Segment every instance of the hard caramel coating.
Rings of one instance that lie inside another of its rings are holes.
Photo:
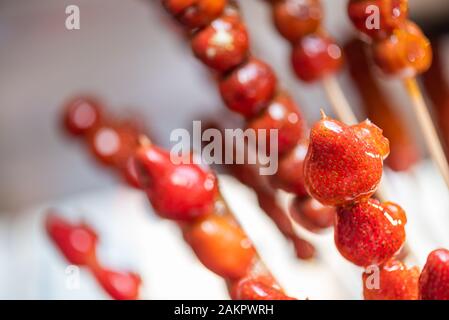
[[[90,150],[96,159],[105,165],[123,169],[128,159],[134,152],[138,145],[138,138],[140,133],[139,129],[130,122],[106,121],[100,125],[89,131],[87,135],[87,142]]]
[[[234,282],[230,286],[230,295],[233,300],[295,300],[294,298],[288,297],[276,283],[272,276],[262,275],[257,276],[249,276]]]
[[[226,216],[221,216],[212,214],[191,224],[184,229],[184,237],[191,246],[200,261],[210,270],[222,277],[229,279],[237,279],[246,275],[250,269],[256,256],[256,251],[242,229],[230,218]]]
[[[194,29],[206,26],[208,24],[216,18],[220,16],[223,12],[227,3],[227,0],[163,0],[163,4],[169,13],[173,15],[179,22],[187,27]]]
[[[82,136],[86,135],[88,131],[93,129],[99,125],[103,119],[103,106],[95,99],[87,97],[78,97],[65,104],[63,116],[63,122],[65,130],[72,135],[77,136]]]
[[[401,248],[405,240],[405,225],[407,221],[405,213],[402,208],[391,202],[383,203],[373,199],[369,199],[352,205],[337,208],[334,233],[335,243],[342,256],[356,265],[364,267],[375,264],[382,264],[395,255]]]
[[[241,64],[247,57],[249,53],[249,37],[245,26],[237,15],[226,15],[212,21],[210,25],[201,30],[193,36],[191,44],[195,56],[201,60],[205,64],[211,68],[220,72],[224,72]]]
[[[304,166],[305,185],[309,194],[323,204],[328,205],[343,205],[366,199],[373,195],[382,178],[383,160],[387,156],[388,146],[388,140],[381,135],[381,130],[368,121],[352,126],[348,126],[338,121],[325,117],[321,121],[317,122],[311,131],[309,147]]]
[[[153,145],[142,146],[136,151],[135,155],[137,170],[141,187],[146,193],[156,213],[162,217],[173,220],[184,221],[190,221],[209,214],[213,207],[215,199],[218,195],[218,182],[214,174],[196,164],[192,163],[191,155],[186,162],[177,164],[173,163],[169,152],[157,147]]]
[[[395,29],[400,28],[405,22],[408,16],[408,0],[350,0],[348,3],[348,14],[351,21],[358,30],[364,34],[376,40],[384,39],[391,35]],[[379,26],[375,20],[378,17]]]
[[[305,199],[296,197],[292,203],[290,207],[290,214],[293,219],[299,224],[308,230],[312,232],[318,232],[324,229],[331,227],[334,223],[336,211],[335,207],[322,205],[316,199],[310,198]]]
[[[449,250],[445,249],[438,249],[431,252],[428,257],[425,265],[419,279],[420,300],[449,300]]]
[[[317,31],[321,23],[323,16],[323,9],[319,0],[281,0],[273,2],[273,19],[276,27],[283,37],[292,42],[298,41],[303,37]]]
[[[65,257],[70,263],[80,266],[88,266],[96,263],[96,247],[98,240],[97,234],[88,226],[84,224],[73,224],[63,218],[58,216],[51,212],[47,215],[45,222],[46,232]]]
[[[365,300],[417,300],[419,296],[418,287],[418,282],[420,274],[420,269],[416,266],[409,268],[403,263],[393,258],[383,264],[379,268],[380,274],[374,274],[372,270],[364,272],[362,276],[363,286],[363,294]],[[373,278],[379,276],[377,284]]]
[[[303,117],[299,111],[299,108],[290,96],[283,92],[276,96],[264,110],[257,116],[248,122],[247,128],[255,130],[259,142],[259,129],[265,129],[266,138],[264,142],[265,150],[266,152],[270,150],[270,130],[277,130],[278,139],[277,140],[277,149],[279,154],[282,154],[292,149],[304,135],[304,122]]]
[[[306,36],[294,44],[291,56],[291,60],[294,71],[298,78],[306,82],[314,82],[321,79],[327,75],[335,73],[342,67],[343,61],[343,57],[342,50],[334,40],[328,36],[321,33],[315,33]]]
[[[135,300],[139,298],[139,294],[141,282],[142,282],[140,276],[132,272],[124,272],[116,271],[109,269],[105,268],[101,268],[95,271],[94,269],[94,274],[98,281],[106,292],[115,300]]]
[[[430,42],[417,25],[410,21],[407,21],[402,28],[394,30],[392,35],[385,39],[377,42],[373,46],[373,57],[376,64],[385,74],[401,77],[412,77],[428,70],[432,62],[432,48]]]
[[[259,113],[262,109],[266,107],[273,97],[275,93],[277,82],[276,76],[270,66],[263,62],[252,57],[248,62],[242,65],[220,80],[219,87],[221,95],[227,107],[232,110],[239,113],[248,118],[254,116]]]
[[[278,170],[275,175],[270,177],[270,182],[272,186],[294,194],[301,198],[307,197],[307,193],[305,185],[304,170],[304,163],[308,148],[308,140],[303,140],[298,143],[296,147],[280,159],[279,162]]]

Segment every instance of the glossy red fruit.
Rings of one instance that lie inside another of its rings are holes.
[[[134,156],[130,156],[126,162],[125,166],[121,169],[122,174],[126,182],[132,187],[139,189],[141,189],[141,185],[139,179],[138,173]]]
[[[97,234],[88,226],[84,224],[73,224],[62,218],[52,213],[47,215],[45,223],[47,233],[54,243],[60,250],[67,260],[72,264],[80,266],[88,266],[96,264],[96,256]]]
[[[240,278],[246,275],[253,263],[256,254],[251,242],[240,227],[231,218],[224,216],[210,215],[196,222],[195,222],[184,230],[184,236],[186,240],[191,246],[198,258],[208,269],[222,277],[229,279],[235,279]]]
[[[376,42],[373,47],[373,57],[377,65],[385,74],[403,77],[412,77],[428,70],[432,62],[432,50],[431,43],[418,26],[412,22],[407,22],[403,28],[395,30],[391,36],[384,40]]]
[[[198,58],[206,65],[220,72],[224,72],[239,65],[247,58],[249,51],[249,38],[245,26],[240,20],[239,16],[223,16],[213,21],[211,24],[194,35],[191,43],[194,54]]]
[[[321,79],[327,75],[333,74],[339,70],[343,63],[343,57],[341,48],[336,43],[333,39],[325,35],[318,33],[305,36],[295,44],[292,51],[291,60],[293,68],[298,78],[306,82],[313,82]]]
[[[418,267],[407,268],[403,263],[393,258],[380,266],[378,270],[369,270],[364,272],[362,276],[363,286],[364,300],[418,300],[418,282],[420,271]],[[377,281],[375,277],[379,277]],[[380,272],[377,274],[374,272]]]
[[[305,184],[310,195],[325,205],[343,205],[369,198],[375,191],[380,182],[382,176],[383,160],[388,154],[388,140],[381,135],[382,131],[368,120],[357,125],[349,126],[325,116],[321,121],[317,122],[311,131],[309,147],[304,166]]]
[[[359,31],[376,40],[383,39],[391,35],[394,30],[400,28],[406,22],[408,15],[408,0],[350,0],[348,3],[348,14],[353,24]]]
[[[246,117],[251,117],[255,115],[268,105],[274,95],[277,83],[276,77],[270,66],[259,60],[252,58],[248,62],[234,70],[228,75],[220,80],[219,87],[221,95],[227,107],[232,110],[241,114]]]
[[[309,34],[317,31],[321,23],[323,16],[323,12],[321,4],[319,0],[282,0],[280,1],[275,1],[273,5],[273,17],[275,25],[279,32],[288,40],[292,42],[298,41],[303,37]]]
[[[299,224],[308,230],[312,232],[318,232],[324,229],[331,227],[333,224],[335,219],[336,211],[335,207],[329,206],[325,206],[320,203],[315,199],[311,198],[307,198],[305,199],[296,197],[292,203],[290,209],[290,213],[292,218]]]
[[[113,299],[118,300],[137,300],[139,297],[139,293],[141,282],[140,276],[134,273],[130,272],[125,272],[115,271],[105,268],[101,268],[94,271],[95,276],[103,288]]]
[[[192,157],[185,159],[187,163],[176,164],[171,160],[170,153],[153,145],[139,147],[135,155],[140,184],[147,195],[151,203],[157,214],[165,218],[175,220],[188,221],[209,214],[213,208],[214,202],[218,194],[218,183],[214,174],[193,163]]]
[[[75,99],[68,102],[65,107],[63,116],[64,124],[66,131],[73,135],[77,136],[81,136],[86,134],[90,130],[94,128],[99,125],[102,120],[102,107],[99,102],[91,98],[80,97]]]
[[[338,249],[345,258],[355,264],[361,266],[366,266],[384,263],[400,250],[405,240],[405,232],[406,216],[404,211],[398,205],[388,202],[383,204],[378,201],[370,198],[369,200],[338,208],[335,224],[335,242]]]
[[[261,145],[259,142],[261,128],[265,134],[266,139],[263,139],[265,148],[265,155],[271,150],[271,146],[270,142],[271,138],[270,134],[270,130],[277,130],[277,148],[278,154],[282,154],[292,149],[304,135],[304,123],[303,118],[299,111],[298,107],[290,96],[285,93],[279,93],[272,101],[258,116],[249,121],[247,128],[255,130],[258,141],[259,149]]]
[[[167,10],[180,22],[184,25],[192,29],[206,26],[208,24],[216,18],[220,16],[223,12],[227,3],[227,0],[163,0],[163,3]]]
[[[420,299],[425,300],[449,300],[449,250],[445,249],[438,249],[431,252],[428,257],[419,280]]]
[[[107,123],[104,123],[88,133],[87,139],[91,151],[97,160],[106,165],[116,167],[120,169],[124,167],[129,158],[135,151],[138,145],[138,139],[141,132],[129,122],[124,122],[120,123],[111,121]]]
[[[270,176],[270,182],[272,186],[294,194],[301,198],[305,197],[308,195],[305,187],[303,170],[304,166],[304,162],[308,148],[308,142],[305,140],[299,142],[297,146],[287,154],[280,159],[279,162],[278,170],[274,176]]]
[[[276,283],[272,276],[259,275],[261,276],[252,276],[246,277],[240,280],[235,282],[231,287],[230,293],[233,300],[295,300],[294,298],[288,297]]]

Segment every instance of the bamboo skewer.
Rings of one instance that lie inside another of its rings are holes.
[[[426,144],[430,152],[432,159],[437,166],[447,186],[449,187],[449,166],[441,143],[430,114],[418,84],[415,78],[409,78],[404,80],[404,84],[411,98],[415,113],[425,139]]]
[[[335,77],[331,75],[324,78],[323,77],[322,84],[334,112],[341,121],[349,125],[353,125],[357,123],[357,119],[351,108],[351,107]]]

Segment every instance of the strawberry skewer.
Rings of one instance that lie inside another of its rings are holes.
[[[128,128],[124,133],[119,121],[108,122],[104,121],[115,134],[118,140],[110,139],[100,144],[91,142],[98,139],[85,139],[98,162],[112,168],[122,176],[125,175],[130,185],[143,190],[147,195],[156,213],[161,217],[176,222],[182,230],[184,238],[204,266],[224,279],[228,285],[231,297],[239,299],[289,299],[262,262],[251,242],[236,220],[219,192],[217,178],[210,170],[194,163],[192,153],[180,160],[189,160],[187,164],[173,162],[169,152],[158,147],[151,143],[137,127]],[[112,277],[111,271],[98,267],[97,263],[92,263],[92,269],[100,282],[111,291],[108,279]],[[83,132],[84,137],[98,136],[104,127],[103,120],[90,127]],[[99,152],[99,148],[115,151],[107,153],[106,162],[104,152]],[[125,139],[121,137],[131,132]],[[64,117],[70,117],[70,111]],[[123,148],[120,143],[127,143]],[[73,109],[66,107],[66,111]]]
[[[264,62],[252,56],[250,52],[249,39],[244,23],[235,7],[226,1],[218,1],[226,3],[222,11],[209,16],[210,12],[202,12],[202,6],[212,5],[215,1],[208,0],[200,1],[178,1],[166,0],[162,2],[169,13],[191,34],[190,38],[192,49],[196,57],[217,74],[219,91],[227,108],[243,116],[246,120],[248,129],[278,129],[278,155],[283,159],[293,159],[289,155],[295,151],[295,147],[303,136],[306,126],[299,108],[287,92],[279,90],[277,86],[277,78],[270,66]],[[269,177],[270,183],[276,184],[275,189],[281,189],[288,188],[294,192],[298,191],[301,198],[305,196],[302,188],[291,189],[289,175],[275,176]],[[197,16],[205,15],[201,20],[210,22],[198,25],[183,16],[180,19],[179,12],[194,12]],[[285,225],[286,219],[280,215],[269,215],[275,221],[278,226]],[[269,133],[264,147],[269,147]],[[285,215],[289,218],[286,210]],[[294,161],[292,165],[297,165]],[[292,224],[291,220],[288,224]]]
[[[408,0],[393,1],[389,0],[349,0],[348,5],[349,16],[355,27],[371,41],[371,51],[374,61],[379,69],[387,75],[403,79],[404,85],[411,99],[412,105],[422,133],[432,158],[445,182],[449,188],[449,166],[436,130],[415,76],[428,70],[432,62],[432,50],[430,42],[419,27],[407,18],[408,14]],[[366,22],[369,18],[367,7],[373,5],[380,9],[380,28],[375,28]]]
[[[139,289],[141,284],[141,280],[139,276],[132,272],[124,272],[112,270],[101,265],[97,257],[97,249],[98,237],[95,231],[89,226],[85,224],[73,224],[51,211],[46,217],[45,221],[47,233],[53,242],[70,263],[78,266],[87,268],[94,276],[103,289],[107,292],[110,297],[117,300],[135,300],[139,298]]]

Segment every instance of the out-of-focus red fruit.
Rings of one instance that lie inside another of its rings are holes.
[[[186,227],[184,231],[184,236],[186,240],[191,246],[198,258],[208,269],[222,277],[229,279],[237,279],[246,275],[253,263],[256,253],[250,241],[240,227],[231,218],[224,216],[210,215]]]
[[[122,167],[122,174],[126,182],[131,186],[135,188],[140,189],[141,187],[139,180],[138,172],[137,169],[134,156],[130,156],[132,157],[129,157],[125,165],[123,169]]]
[[[268,190],[262,187],[255,188],[255,189],[260,206],[275,223],[284,236],[292,241],[296,255],[299,259],[306,260],[314,258],[316,251],[314,246],[309,242],[298,235],[295,231],[292,222],[283,208],[279,204],[276,199],[276,196],[274,190]]]
[[[106,165],[116,167],[120,169],[124,167],[129,158],[135,151],[138,145],[138,140],[140,133],[137,128],[134,128],[130,123],[126,122],[121,123],[115,122],[110,122],[108,123],[104,123],[89,132],[87,137],[89,148],[97,160]]]
[[[255,115],[268,105],[275,93],[277,83],[277,79],[271,67],[259,60],[252,58],[246,63],[234,70],[228,75],[220,80],[219,87],[221,95],[227,107],[232,110],[241,114],[246,117],[251,117]]]
[[[113,299],[118,300],[137,300],[139,297],[139,291],[141,283],[141,279],[139,275],[131,272],[125,272],[115,271],[108,269],[104,268],[100,268],[93,271],[97,279],[103,288]]]
[[[324,229],[331,227],[334,223],[336,211],[335,207],[323,205],[315,199],[311,198],[307,198],[305,199],[296,197],[292,203],[290,209],[290,213],[293,219],[299,224],[308,230],[312,232],[318,232]]]
[[[359,266],[368,266],[374,264],[382,264],[395,255],[401,248],[405,240],[405,232],[406,216],[404,211],[398,205],[388,202],[383,204],[378,201],[370,198],[369,200],[338,208],[335,224],[335,231],[334,233],[336,246],[340,252],[346,259]]]
[[[162,217],[173,220],[190,221],[210,213],[213,208],[214,202],[218,194],[218,183],[214,174],[193,163],[192,157],[189,157],[185,163],[176,164],[172,162],[169,152],[152,145],[142,146],[136,152],[135,157],[140,184],[147,195],[156,213]]]
[[[102,119],[102,107],[99,102],[91,98],[80,97],[75,99],[68,102],[65,107],[63,116],[64,124],[66,131],[73,135],[77,136],[81,136],[86,134],[90,130],[94,128],[99,125]]]
[[[408,268],[401,262],[393,258],[379,267],[379,274],[375,274],[376,271],[369,270],[364,272],[362,276],[363,286],[363,292],[365,300],[418,300],[418,282],[420,271],[418,267]]]
[[[191,45],[194,53],[202,62],[211,68],[220,72],[224,72],[239,65],[247,58],[249,49],[249,38],[245,26],[240,20],[238,16],[223,16],[213,21],[210,25],[203,29],[193,36]]]
[[[96,253],[97,235],[91,228],[83,224],[72,224],[66,220],[52,213],[47,215],[45,223],[47,233],[54,243],[60,250],[67,260],[72,264],[80,266],[88,266],[96,263]]]
[[[259,275],[261,276],[252,276],[246,277],[232,284],[230,292],[232,300],[295,300],[294,298],[288,297],[276,283],[272,276]]]
[[[401,77],[412,77],[428,70],[432,62],[432,49],[430,41],[426,37],[418,26],[412,22],[407,22],[403,28],[395,30],[392,35],[384,40],[376,42],[373,47],[373,57],[378,67],[386,74]]]
[[[296,147],[283,157],[280,159],[278,169],[275,175],[270,177],[270,183],[275,187],[294,194],[301,198],[306,197],[307,193],[304,182],[304,162],[308,148],[308,142],[305,140],[299,143]]]
[[[290,96],[284,92],[275,97],[271,103],[256,117],[249,121],[248,128],[256,131],[256,135],[258,138],[258,145],[260,149],[259,141],[260,135],[259,129],[265,129],[266,139],[262,139],[265,146],[266,154],[271,150],[270,138],[270,130],[277,130],[277,149],[279,154],[282,154],[292,149],[303,136],[304,132],[304,125],[303,118],[299,111],[298,107]]]
[[[419,279],[419,283],[420,299],[425,300],[449,300],[449,250],[445,249],[438,249],[431,252],[428,257],[425,265]]]
[[[304,260],[309,260],[315,258],[316,254],[316,249],[314,245],[310,242],[303,238],[297,236],[293,238],[292,239],[292,243],[293,242],[296,255],[299,259]]]
[[[359,31],[376,40],[383,39],[391,35],[394,30],[400,28],[406,22],[408,15],[408,0],[350,0],[348,3],[348,14],[353,24]]]
[[[193,29],[206,26],[208,24],[216,18],[220,16],[223,12],[227,3],[227,0],[163,0],[163,4],[170,14],[174,16],[179,22],[188,27]]]
[[[328,75],[333,74],[339,70],[343,63],[343,56],[341,48],[336,43],[333,39],[325,35],[318,33],[305,36],[294,45],[292,52],[291,59],[293,68],[298,78],[306,82],[313,82],[321,79]]]
[[[279,32],[288,40],[292,42],[298,41],[305,36],[316,31],[320,25],[323,16],[323,12],[320,1],[316,0],[284,0],[280,1],[275,1],[273,5],[273,17],[275,25]]]
[[[382,178],[383,160],[388,154],[388,140],[382,136],[380,129],[367,120],[355,126],[348,126],[338,121],[325,117],[321,121],[317,122],[311,131],[309,148],[304,165],[305,184],[310,195],[324,205],[343,205],[366,199],[373,195]]]

